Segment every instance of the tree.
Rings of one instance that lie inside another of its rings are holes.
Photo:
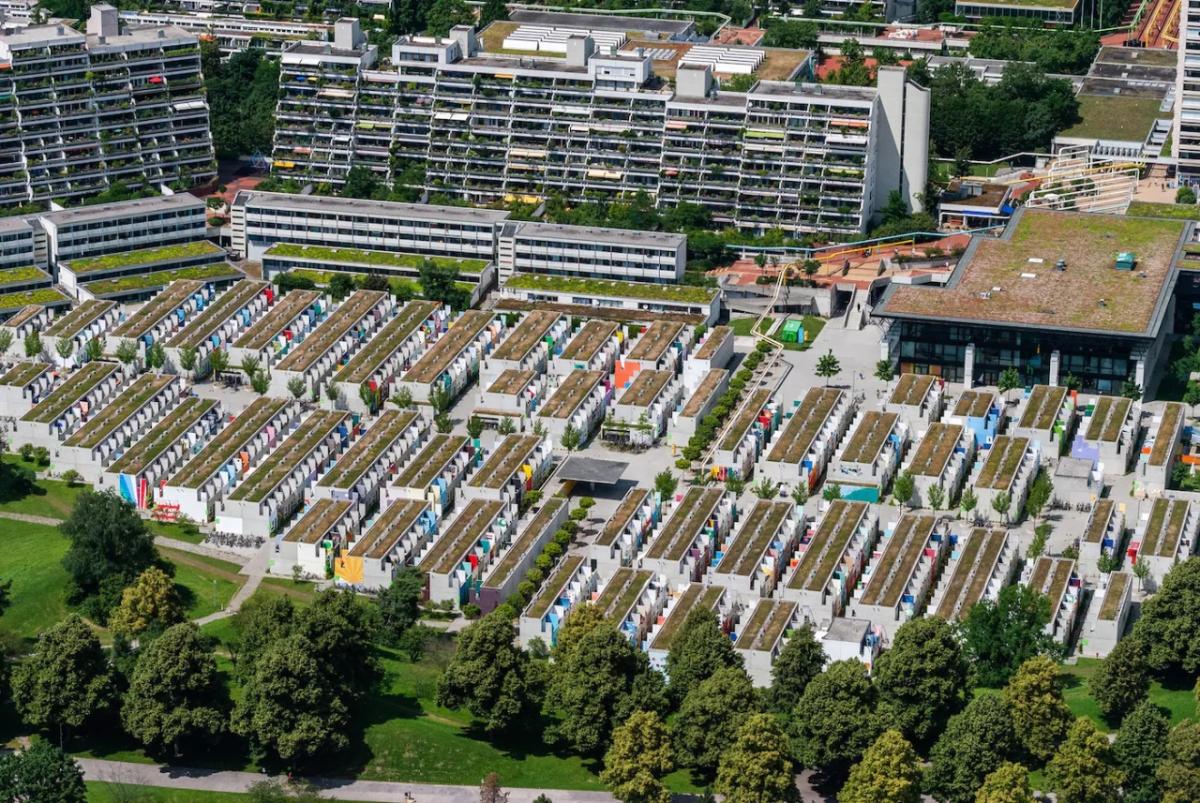
[[[976,803],[1035,803],[1028,776],[1028,770],[1022,765],[1011,762],[1005,762],[984,778],[983,783],[974,799]]]
[[[673,769],[670,744],[666,728],[656,713],[639,711],[631,715],[613,734],[612,745],[605,756],[601,780],[614,796],[624,803],[670,803],[671,796],[661,779]]]
[[[1200,721],[1192,720],[1185,720],[1171,729],[1167,742],[1166,756],[1157,769],[1157,779],[1163,792],[1162,803],[1193,803],[1200,798]]]
[[[799,484],[792,490],[791,495],[793,500],[798,507],[803,507],[807,502],[809,498],[809,488],[805,485]]]
[[[1009,704],[1016,733],[1026,752],[1041,763],[1049,760],[1071,727],[1072,715],[1062,696],[1059,666],[1047,656],[1036,656],[1023,663],[1004,690],[1003,695]]]
[[[559,716],[557,722],[547,731],[552,741],[566,743],[581,754],[601,754],[607,749],[614,729],[620,722],[620,710],[637,674],[648,669],[645,659],[617,629],[606,624],[589,628],[564,651],[555,651],[555,670],[549,677],[546,692],[546,708]]]
[[[122,723],[127,732],[152,751],[161,753],[170,747],[176,757],[180,755],[182,745],[198,738],[212,739],[226,728],[227,700],[223,680],[218,672],[211,642],[192,623],[181,623],[170,628],[144,648],[138,658],[121,711]]]
[[[504,0],[486,0],[481,10],[479,22],[479,27],[481,30],[492,22],[509,20],[509,16],[507,6]]]
[[[0,800],[12,802],[25,801],[31,803],[85,803],[88,796],[79,764],[60,749],[44,741],[36,741],[21,752],[0,754]]]
[[[317,594],[313,602],[307,607],[299,611],[295,619],[295,631],[306,639],[314,656],[329,676],[342,697],[359,698],[370,690],[379,677],[379,668],[371,642],[374,630],[373,616],[375,612],[370,606],[361,603],[351,590],[328,589]]]
[[[123,364],[130,365],[136,361],[139,355],[139,347],[135,341],[128,339],[122,339],[118,344],[115,354],[116,358]]]
[[[840,361],[836,357],[830,349],[825,355],[823,355],[818,359],[815,372],[817,376],[823,378],[827,387],[830,378],[838,375],[841,371]]]
[[[759,498],[765,500],[773,499],[778,495],[780,488],[780,483],[772,481],[768,478],[764,477],[752,487],[753,493]]]
[[[983,600],[971,608],[962,626],[964,649],[975,670],[976,678],[981,685],[995,687],[1003,685],[1025,660],[1037,655],[1058,656],[1061,647],[1043,630],[1050,619],[1049,601],[1046,597],[1023,585],[1011,585],[1002,590],[997,601]]]
[[[389,586],[378,594],[376,601],[380,616],[380,630],[383,637],[388,643],[395,645],[408,630],[418,622],[420,615],[420,604],[426,582],[425,573],[416,567],[405,566],[397,572]]]
[[[343,197],[361,199],[370,199],[379,188],[379,180],[375,173],[369,168],[363,165],[354,165],[347,173],[345,182],[340,193]]]
[[[711,779],[715,777],[721,757],[735,741],[740,726],[756,707],[755,691],[745,671],[739,667],[726,667],[720,669],[694,687],[684,699],[672,729],[672,738],[677,764],[691,768],[701,777]]]
[[[449,434],[453,428],[453,423],[450,417],[447,413],[440,413],[434,416],[435,429],[440,434]]]
[[[1098,730],[1091,720],[1082,717],[1075,720],[1065,740],[1046,767],[1046,776],[1055,790],[1059,803],[1115,803],[1120,797],[1119,788],[1124,781],[1124,774],[1116,767],[1112,749],[1107,737]]]
[[[1053,486],[1049,474],[1044,467],[1039,469],[1027,497],[1025,507],[1026,514],[1032,517],[1037,522],[1043,509],[1053,495]]]
[[[901,509],[912,500],[915,490],[915,480],[909,472],[905,471],[899,474],[895,480],[893,489],[895,498]]]
[[[98,598],[91,615],[99,621],[106,621],[109,612],[119,599],[122,589],[148,567],[157,563],[159,559],[153,544],[153,538],[133,507],[112,492],[84,491],[77,497],[70,515],[58,528],[70,544],[61,562],[71,579],[70,598],[77,600]]]
[[[809,683],[793,712],[789,725],[789,731],[797,747],[798,758],[804,766],[820,770],[830,778],[842,778],[851,765],[857,762],[881,731],[879,719],[875,713],[877,695],[863,664],[857,660],[851,659],[831,663],[828,668]]]
[[[768,714],[757,713],[749,716],[738,730],[736,741],[721,756],[714,789],[723,796],[726,803],[793,803],[800,800],[794,777],[794,765],[789,753],[787,738],[775,717]]]
[[[82,728],[99,714],[108,710],[114,701],[115,687],[111,668],[96,636],[84,621],[76,615],[71,615],[40,635],[34,653],[16,666],[12,679],[13,700],[19,714],[29,724],[56,732],[59,746],[63,745],[70,730]]]
[[[920,784],[921,778],[920,761],[912,746],[899,731],[891,729],[882,733],[879,737],[864,753],[861,761],[851,769],[847,782],[842,788],[838,796],[839,803],[918,803],[921,799]]]
[[[103,358],[103,345],[99,338],[94,337],[85,345],[84,354],[87,361],[95,361]]]
[[[1006,492],[1001,492],[994,495],[992,498],[991,506],[996,513],[1003,518],[1004,523],[1007,525],[1012,504],[1012,498],[1010,494]]]
[[[971,517],[977,504],[977,498],[972,487],[968,485],[963,491],[960,496],[959,507],[967,517]]]
[[[781,714],[789,713],[799,701],[808,683],[822,671],[827,658],[809,623],[805,621],[803,625],[794,630],[772,666],[772,683],[769,693],[771,707]]]
[[[146,632],[157,633],[184,620],[184,610],[172,579],[156,566],[151,566],[142,572],[132,584],[124,589],[120,603],[110,617],[109,628],[127,638],[135,638]]]
[[[216,379],[229,368],[229,356],[227,352],[219,348],[213,350],[209,356],[209,365],[213,378]]]
[[[191,372],[195,370],[198,357],[198,352],[195,346],[187,346],[179,349],[179,360],[180,368],[186,371]]]
[[[160,341],[156,341],[147,349],[146,356],[146,365],[148,369],[159,371],[165,367],[167,360],[166,349]]]
[[[492,772],[486,775],[481,784],[480,789],[480,803],[507,803],[508,798],[508,794],[503,792],[500,782],[499,774]]]
[[[241,365],[242,370],[248,378],[253,378],[258,371],[261,365],[261,359],[252,355],[248,355],[243,357]]]
[[[678,486],[678,481],[668,468],[656,474],[654,481],[655,489],[662,499],[666,500],[672,498]]]
[[[945,492],[941,486],[936,484],[930,486],[927,492],[927,500],[931,509],[935,511],[940,510],[945,502]]]
[[[1150,574],[1149,565],[1147,561],[1138,561],[1132,565],[1132,572],[1138,580],[1138,584],[1139,590],[1144,590],[1145,586],[1145,581],[1149,578]]]
[[[1113,745],[1113,753],[1117,766],[1125,774],[1124,795],[1123,800],[1127,803],[1154,803],[1162,798],[1162,787],[1156,775],[1157,769],[1166,756],[1170,723],[1164,711],[1145,699],[1124,718]]]
[[[1135,400],[1141,399],[1143,392],[1141,386],[1137,383],[1131,380],[1127,380],[1122,383],[1120,394],[1123,397]]]
[[[875,665],[873,673],[880,700],[880,709],[896,729],[919,746],[928,745],[943,731],[949,718],[960,711],[965,703],[964,696],[969,687],[970,670],[952,626],[940,618],[917,618],[904,623],[897,631],[891,647],[881,655]]]
[[[289,598],[273,596],[253,597],[244,604],[234,619],[234,628],[238,635],[236,643],[237,670],[244,684],[254,674],[255,662],[269,644],[290,636],[294,629],[296,616],[295,607]]]
[[[670,694],[677,703],[682,702],[689,692],[720,669],[731,667],[742,667],[741,658],[734,650],[728,637],[720,631],[715,613],[697,606],[690,611],[669,650],[665,668],[670,682]]]
[[[516,431],[516,426],[512,417],[506,416],[501,418],[497,428],[498,435],[504,436],[512,434]]]
[[[1005,396],[1007,401],[1009,392],[1020,387],[1022,383],[1020,375],[1014,367],[1007,367],[1000,374],[997,381],[997,387],[1001,394]]]
[[[832,502],[842,498],[842,490],[840,484],[831,482],[825,484],[822,493],[823,501]]]
[[[39,335],[37,331],[32,331],[24,337],[24,353],[27,358],[35,358],[40,356],[43,352],[43,346]]]
[[[582,435],[578,428],[572,424],[568,424],[564,430],[561,440],[561,444],[566,451],[571,452],[579,448],[582,439]]]
[[[56,342],[55,349],[58,355],[64,362],[70,359],[75,352],[75,346],[73,340],[63,337]]]
[[[3,355],[7,353],[13,344],[13,332],[9,329],[0,330],[0,355]]]
[[[233,731],[247,738],[255,749],[276,757],[291,766],[299,766],[315,757],[338,752],[348,745],[349,714],[338,683],[331,682],[332,674],[314,655],[313,645],[301,635],[296,634],[270,643],[255,661],[254,670],[244,687],[242,697],[234,707],[231,722]]]
[[[948,803],[970,803],[987,775],[1002,766],[1017,750],[1019,745],[1012,721],[1010,707],[1002,696],[989,694],[976,697],[969,702],[962,712],[952,717],[930,752],[930,766],[926,775],[927,790],[939,800]]]
[[[304,378],[299,375],[288,380],[286,387],[289,393],[297,400],[302,399],[307,389],[307,384]]]
[[[469,299],[465,298],[468,294],[458,287],[459,270],[453,262],[436,262],[426,258],[420,267],[418,280],[421,287],[422,295],[428,300],[446,303],[454,309],[464,308]],[[438,0],[441,2],[458,3],[463,0]]]
[[[500,614],[492,613],[467,627],[459,634],[457,651],[438,682],[437,704],[452,709],[464,708],[479,720],[488,735],[498,735],[518,727],[526,713],[535,709],[538,703],[536,685],[532,682],[528,656],[514,644],[512,624]]]
[[[427,13],[426,18],[429,34],[434,36],[443,37],[447,36],[451,28],[460,25],[473,25],[475,20],[470,7],[462,0],[434,0]]]
[[[69,469],[63,472],[60,478],[67,486],[72,488],[78,486],[82,481],[83,477],[79,472],[73,469]]]
[[[874,377],[878,380],[886,383],[891,381],[893,375],[892,364],[890,360],[886,359],[882,359],[876,362]]]
[[[477,440],[481,435],[484,429],[484,422],[478,415],[472,415],[467,419],[466,426],[467,432],[470,437]]]
[[[1147,660],[1151,669],[1157,673],[1181,672],[1189,676],[1200,674],[1200,557],[1193,557],[1177,564],[1166,574],[1158,591],[1143,603],[1141,616],[1135,624],[1133,635],[1141,640],[1148,648]],[[1146,561],[1139,561],[1134,567],[1146,565]]]
[[[1113,725],[1119,725],[1124,717],[1146,698],[1149,689],[1150,679],[1145,646],[1141,639],[1131,636],[1120,640],[1104,660],[1096,673],[1089,682],[1091,693],[1106,721]]]

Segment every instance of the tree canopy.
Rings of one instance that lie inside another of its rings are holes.
[[[1002,589],[997,601],[983,600],[972,607],[961,626],[962,639],[964,651],[974,670],[976,681],[981,685],[995,687],[1003,685],[1028,658],[1038,655],[1057,655],[1061,648],[1045,630],[1045,626],[1050,620],[1050,607],[1048,598],[1023,585],[1015,584]]]
[[[1004,690],[1004,698],[1008,702],[1017,737],[1027,753],[1040,761],[1049,760],[1070,729],[1073,717],[1062,696],[1062,680],[1058,664],[1044,656],[1037,656],[1023,663]]]
[[[681,702],[692,689],[719,669],[729,667],[742,667],[741,657],[734,651],[731,641],[720,631],[715,613],[697,606],[690,611],[670,648],[666,663],[667,676],[670,680],[670,694],[676,702]]]
[[[918,803],[921,799],[921,777],[920,760],[912,746],[898,730],[890,729],[881,734],[878,738],[865,752],[860,762],[851,769],[848,779],[838,795],[838,803]]]
[[[532,682],[528,655],[515,645],[512,624],[500,614],[492,613],[467,627],[459,634],[457,651],[438,682],[437,704],[453,709],[464,708],[480,721],[485,731],[494,737],[520,726],[526,714],[536,709],[540,702],[540,694]]]
[[[930,744],[944,730],[947,720],[963,708],[970,673],[952,626],[940,618],[922,617],[905,622],[897,631],[891,647],[879,657],[872,676],[879,693],[881,710],[901,733],[919,745]]]
[[[124,588],[132,582],[147,568],[160,562],[152,536],[132,506],[113,493],[85,490],[77,497],[70,516],[58,527],[70,544],[62,562],[71,580],[70,597],[76,601],[94,601],[87,612],[103,623],[120,598]]]
[[[941,801],[948,803],[973,803],[977,791],[988,774],[1000,768],[1009,758],[1017,753],[1019,746],[1009,705],[1001,695],[989,694],[976,697],[968,703],[962,712],[952,716],[930,752],[930,765],[926,774],[927,789]]]
[[[1167,746],[1170,729],[1170,722],[1165,712],[1146,699],[1138,705],[1124,718],[1113,745],[1113,753],[1117,767],[1125,774],[1124,795],[1123,800],[1127,803],[1155,803],[1162,798],[1162,786],[1156,774],[1159,766],[1167,754]]]
[[[819,769],[832,778],[840,777],[859,759],[881,731],[880,719],[876,713],[877,692],[868,675],[865,667],[858,659],[836,661],[808,684],[790,719],[789,730],[797,749],[799,759],[804,766]]]
[[[788,740],[776,717],[769,714],[757,713],[749,716],[738,729],[736,741],[721,754],[714,790],[724,796],[726,803],[792,803],[800,800],[794,777],[795,768],[790,755]]]
[[[799,701],[808,683],[822,671],[827,657],[807,621],[794,630],[772,666],[772,684],[769,694],[771,705],[777,712],[785,714],[791,711]]]
[[[1116,767],[1110,743],[1089,719],[1077,718],[1071,727],[1066,738],[1046,767],[1046,774],[1056,793],[1058,803],[1114,803],[1120,798],[1119,789],[1124,780],[1124,774]]]
[[[692,767],[702,777],[711,778],[715,777],[721,757],[734,741],[742,724],[756,709],[757,698],[749,678],[741,667],[725,667],[719,669],[689,692],[681,705],[672,729],[672,740],[678,765]]]
[[[1135,625],[1133,634],[1148,647],[1147,662],[1156,673],[1181,672],[1193,677],[1200,674],[1200,557],[1193,557],[1177,564],[1167,573],[1158,591],[1143,603],[1142,613]]]
[[[667,730],[657,713],[639,711],[630,716],[613,734],[612,744],[605,757],[601,780],[617,799],[626,803],[669,803],[671,796],[661,779],[672,770],[671,749]]]
[[[44,741],[36,741],[22,752],[0,753],[0,801],[28,801],[32,803],[85,803],[88,797],[81,768],[77,762],[58,748]]]

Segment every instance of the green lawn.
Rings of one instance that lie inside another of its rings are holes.
[[[171,789],[160,787],[131,786],[117,783],[87,782],[88,795],[87,800],[92,803],[245,803],[250,800],[250,796],[246,794],[211,792],[193,790]]]
[[[0,578],[12,581],[11,605],[4,613],[3,628],[24,639],[33,640],[42,631],[64,618],[67,611],[65,592],[68,577],[60,562],[68,544],[55,527],[30,524],[0,518],[0,540],[4,545],[4,560],[0,566]]]
[[[224,609],[232,597],[245,581],[245,577],[237,573],[240,568],[237,564],[208,557],[160,547],[160,553],[175,565],[175,583],[187,607],[186,614],[189,619],[196,619]]]
[[[805,333],[805,340],[804,344],[784,342],[785,350],[801,351],[810,348],[813,341],[824,327],[826,322],[823,318],[807,315],[802,317]],[[746,317],[730,320],[729,325],[736,336],[751,336],[756,317]],[[767,317],[758,331],[765,333],[770,329],[773,319]],[[779,329],[776,329],[776,339],[778,339]]]
[[[1087,683],[1097,670],[1102,662],[1098,659],[1080,658],[1076,665],[1064,665],[1063,670],[1067,678],[1064,698],[1075,715],[1089,718],[1101,729],[1105,731],[1111,730],[1110,726],[1101,718],[1098,707],[1092,698]],[[1190,686],[1184,689],[1165,688],[1159,681],[1153,681],[1149,691],[1149,700],[1169,711],[1172,725],[1196,715],[1196,706],[1193,690]]]
[[[169,523],[150,520],[147,525],[151,532],[155,535],[192,544],[201,544],[205,538],[195,523]]]
[[[73,507],[75,499],[87,487],[82,485],[69,488],[66,483],[38,478],[31,493],[22,497],[0,497],[0,511],[64,519],[68,517]],[[3,461],[17,464],[33,470],[33,464],[24,462],[19,456],[3,455]]]

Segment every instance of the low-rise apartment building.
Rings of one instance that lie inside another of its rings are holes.
[[[502,283],[515,273],[569,276],[587,276],[604,279],[657,283],[676,283],[682,278],[686,264],[687,235],[662,232],[562,225],[536,222],[509,222],[499,230],[497,267]]]
[[[986,600],[995,602],[1003,588],[1009,584],[1018,559],[1016,541],[1003,529],[974,528],[966,535],[950,534],[950,558],[942,574],[942,578],[932,596],[928,612],[951,623],[965,618],[976,604]]]

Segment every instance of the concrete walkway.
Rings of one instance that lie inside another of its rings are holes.
[[[4,511],[0,511],[0,518],[35,524],[51,526],[56,526],[62,523],[63,519]]]
[[[232,793],[245,793],[252,784],[267,779],[265,775],[243,772],[185,768],[79,758],[86,780],[138,786],[150,786]],[[477,786],[451,786],[394,782],[350,780],[314,777],[305,779],[320,790],[325,797],[334,800],[393,803],[404,801],[407,793],[418,803],[478,803],[480,793]],[[509,793],[509,803],[530,803],[543,792],[549,795],[555,803],[612,803],[615,799],[607,792],[596,792],[505,788]]]

